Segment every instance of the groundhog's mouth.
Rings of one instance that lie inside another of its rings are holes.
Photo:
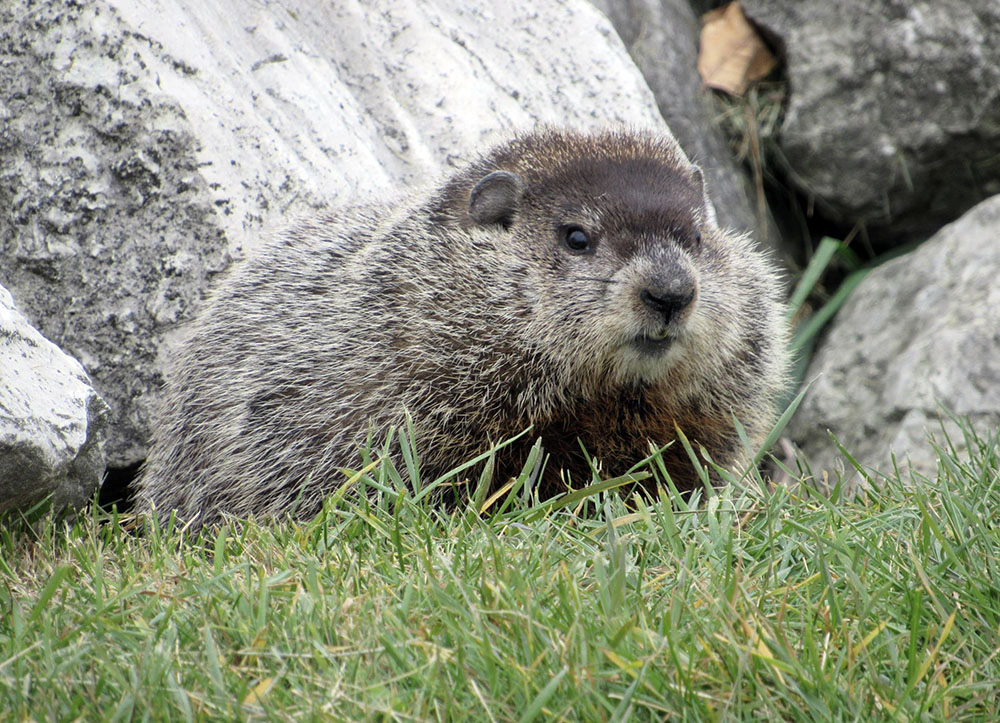
[[[644,354],[651,355],[657,355],[665,353],[671,346],[675,340],[675,336],[669,332],[670,331],[665,329],[654,334],[642,334],[633,338],[631,342],[632,347]]]

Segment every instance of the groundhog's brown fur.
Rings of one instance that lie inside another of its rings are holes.
[[[774,420],[774,400],[782,386],[786,363],[784,317],[775,273],[748,239],[718,229],[698,171],[667,135],[614,131],[588,135],[548,129],[521,136],[496,147],[437,187],[389,205],[345,210],[293,228],[252,256],[220,287],[194,327],[169,376],[150,452],[138,485],[141,502],[203,524],[223,515],[274,514],[296,505],[299,516],[315,515],[324,498],[346,480],[342,467],[357,467],[359,445],[412,417],[423,475],[428,481],[531,426],[550,455],[547,470],[569,470],[578,485],[591,479],[578,442],[611,474],[623,473],[656,446],[675,440],[676,424],[717,463],[734,466],[747,461],[731,420],[740,419],[753,443],[760,443]],[[689,461],[678,443],[666,452],[668,471],[682,490],[696,483]],[[499,456],[495,480],[518,473],[525,446]]]

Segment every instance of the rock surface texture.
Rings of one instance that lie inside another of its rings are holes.
[[[981,203],[910,254],[873,269],[840,311],[806,378],[815,379],[789,432],[811,458],[814,470],[843,468],[843,463],[827,433],[829,429],[864,466],[891,472],[890,450],[903,465],[927,475],[935,473],[936,456],[927,441],[928,432],[940,434],[939,405],[990,431],[1000,426],[1000,230],[1000,195]],[[944,427],[960,449],[964,441],[955,424],[945,418]]]
[[[84,3],[8,0],[0,6],[0,276],[32,323],[83,363],[112,410],[107,459],[116,467],[144,458],[148,416],[174,330],[192,316],[212,278],[226,268],[236,252],[262,233],[318,206],[425,179],[506,131],[542,122],[589,127],[617,122],[663,128],[654,99],[606,18],[583,0],[547,0],[531,4],[500,2],[478,8],[463,0],[375,0],[363,3],[186,2],[182,0],[94,0]]]
[[[107,426],[107,408],[94,389],[81,365],[40,334],[14,306],[10,293],[0,286],[0,512],[32,504],[51,494],[56,508],[82,506],[100,485],[106,467],[102,446]]]
[[[993,0],[843,0],[834,3],[827,0],[743,0],[746,13],[776,36],[786,52],[790,97],[779,143],[796,185],[816,200],[827,217],[847,227],[862,221],[869,230],[893,238],[924,238],[980,201],[1000,191],[1000,15],[1000,4]]]

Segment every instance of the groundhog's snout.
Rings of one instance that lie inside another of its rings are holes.
[[[631,342],[632,346],[647,354],[658,355],[666,351],[681,334],[691,310],[697,299],[697,283],[692,273],[680,266],[672,264],[668,268],[648,277],[639,284],[635,290],[642,319],[640,333]]]
[[[664,326],[668,326],[693,302],[695,295],[693,285],[673,284],[669,286],[653,285],[642,289],[639,293],[640,299],[645,306],[659,316]]]
[[[695,273],[682,259],[672,256],[665,258],[661,258],[657,264],[639,284],[637,292],[648,323],[653,326],[646,332],[649,336],[661,338],[675,335],[679,330],[697,296],[697,283]]]

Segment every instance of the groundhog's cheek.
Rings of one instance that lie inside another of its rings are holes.
[[[641,326],[639,314],[641,309],[632,285],[616,284],[613,290],[608,293],[600,305],[588,314],[588,323],[592,334],[602,339],[610,346],[619,346],[639,332]]]
[[[713,356],[728,356],[735,352],[741,342],[739,325],[741,318],[741,311],[730,296],[723,294],[711,285],[703,285],[700,290],[698,302],[692,309],[686,324],[684,337],[686,342],[697,353]]]

